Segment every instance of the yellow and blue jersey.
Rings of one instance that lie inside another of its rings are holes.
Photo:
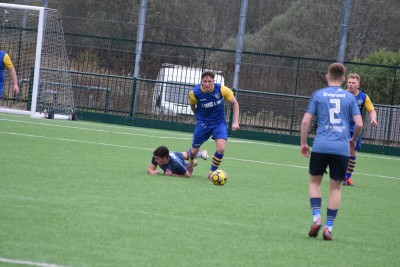
[[[0,51],[0,96],[2,95],[2,91],[4,86],[5,68],[9,69],[13,67],[12,61],[7,53],[1,50]]]
[[[201,84],[197,85],[189,94],[189,104],[193,105],[197,104],[196,116],[196,120],[198,124],[218,124],[225,121],[225,113],[224,100],[231,101],[234,97],[233,91],[229,88],[218,83],[215,83],[213,91],[207,92],[203,90]]]
[[[356,99],[357,104],[359,108],[361,115],[363,115],[364,108],[367,112],[370,112],[374,110],[374,107],[368,95],[362,91],[360,90],[358,90],[358,94],[354,96]],[[353,120],[351,122],[350,129],[353,133],[355,124]]]

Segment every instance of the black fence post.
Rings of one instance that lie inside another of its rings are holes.
[[[294,93],[293,102],[291,114],[291,120],[289,134],[292,136],[294,131],[295,117],[297,105],[297,93],[299,76],[300,64],[300,58],[297,59],[297,64],[296,75]]]
[[[137,84],[137,79],[135,76],[133,79],[133,85],[132,92],[131,103],[130,108],[129,117],[132,117],[134,113],[134,107],[135,99]]]
[[[107,113],[109,111],[110,101],[111,89],[109,88],[110,86],[110,81],[109,83],[110,77],[107,77],[106,95],[105,103],[105,107],[104,111]]]
[[[389,144],[390,142],[390,140],[392,128],[393,110],[394,109],[393,107],[395,102],[396,86],[396,81],[397,67],[395,67],[393,68],[394,72],[393,79],[392,91],[391,96],[392,94],[391,104],[391,108],[389,109],[389,113],[388,128],[387,135],[386,139]]]

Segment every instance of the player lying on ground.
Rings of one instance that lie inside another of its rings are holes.
[[[161,173],[157,169],[157,165],[163,170],[165,175],[171,176],[175,176],[185,178],[190,178],[194,168],[198,163],[193,164],[189,164],[184,161],[189,159],[188,152],[170,152],[166,146],[160,146],[153,151],[153,156],[151,162],[146,170],[150,174],[157,175]],[[197,153],[195,158],[201,158],[207,160],[208,156],[207,152],[208,151],[204,150]]]

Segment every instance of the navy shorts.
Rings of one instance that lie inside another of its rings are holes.
[[[223,139],[227,140],[228,133],[227,129],[227,125],[225,121],[224,122],[217,124],[196,124],[195,130],[193,135],[192,146],[192,147],[197,148],[199,147],[211,137],[215,140],[216,139]]]
[[[329,167],[330,178],[337,181],[344,181],[345,179],[348,163],[349,157],[340,155],[314,152],[311,152],[310,162],[309,167],[309,173],[314,176],[323,175],[326,171],[327,167]]]

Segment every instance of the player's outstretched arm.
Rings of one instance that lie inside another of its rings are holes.
[[[147,169],[147,172],[150,174],[154,175],[158,175],[160,173],[157,169],[156,170],[157,166],[152,164],[153,163],[150,163]]]

